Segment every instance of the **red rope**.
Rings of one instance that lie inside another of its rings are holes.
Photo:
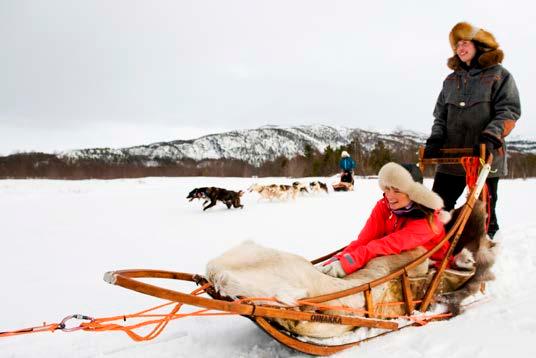
[[[461,163],[464,168],[466,172],[466,184],[470,192],[474,188],[479,175],[481,164],[480,158],[476,157],[461,157]],[[490,202],[491,198],[486,182],[482,190],[482,196],[484,199],[486,206],[487,215],[486,224],[486,232],[488,229],[491,216],[491,204]]]

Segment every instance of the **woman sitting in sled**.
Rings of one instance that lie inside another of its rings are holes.
[[[443,206],[443,202],[441,198],[422,184],[422,175],[416,165],[401,165],[391,162],[381,168],[379,174],[379,184],[384,194],[382,198],[377,202],[364,227],[359,234],[357,239],[349,244],[346,248],[319,268],[324,273],[334,277],[343,277],[363,267],[372,259],[379,256],[397,254],[421,246],[428,250],[434,247],[445,235],[444,223],[450,218],[449,214],[441,210]],[[448,250],[449,245],[447,241],[431,258],[435,260],[441,260]]]

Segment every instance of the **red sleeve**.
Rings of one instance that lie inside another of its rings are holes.
[[[433,232],[426,218],[421,219],[409,219],[404,227],[380,239],[370,241],[366,244],[355,247],[351,250],[345,250],[339,255],[339,259],[345,272],[349,274],[359,269],[372,259],[378,256],[397,254],[423,245],[438,235]]]
[[[385,223],[387,222],[390,212],[384,202],[383,198],[377,202],[370,215],[365,225],[359,234],[357,239],[353,241],[344,249],[342,253],[354,251],[357,247],[362,246],[368,244],[371,240],[375,240],[381,238],[385,236],[386,230]]]

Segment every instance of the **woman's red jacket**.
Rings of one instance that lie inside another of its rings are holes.
[[[381,198],[376,204],[369,218],[357,238],[352,242],[340,253],[335,257],[339,259],[345,272],[349,274],[359,269],[372,259],[378,256],[397,254],[421,246],[428,250],[436,246],[436,244],[444,238],[445,234],[444,224],[439,220],[437,211],[434,215],[432,228],[427,218],[414,218],[407,216],[397,216],[391,211],[385,198]],[[440,260],[445,256],[450,244],[446,242],[431,258],[435,260]]]

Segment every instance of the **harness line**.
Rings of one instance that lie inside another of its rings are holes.
[[[133,340],[138,342],[151,340],[157,337],[165,328],[170,321],[185,317],[196,316],[220,316],[237,315],[236,313],[224,312],[210,312],[212,309],[204,309],[198,310],[188,313],[178,313],[183,304],[172,301],[132,314],[98,318],[93,318],[83,315],[76,314],[67,316],[59,323],[53,323],[10,331],[0,332],[0,338],[41,332],[61,330],[65,332],[71,332],[79,330],[98,332],[109,331],[123,331]],[[368,310],[358,309],[342,306],[335,306],[316,303],[305,300],[297,300],[297,305],[288,307],[306,306],[313,307],[317,310],[333,310],[356,314],[372,314]],[[388,315],[374,314],[383,318],[401,318],[410,320],[421,325],[427,324],[429,320],[451,317],[450,313],[445,314],[427,315]],[[254,304],[255,301],[265,301],[277,303],[281,303],[274,297],[248,297],[235,300],[234,302],[240,303],[244,302]],[[128,325],[124,325],[108,322],[123,320],[125,323],[127,319],[148,319],[139,323]],[[76,326],[69,328],[66,327],[66,322],[71,319],[76,319],[89,320],[89,322],[83,322]],[[150,325],[156,325],[147,335],[141,335],[133,331],[135,330]],[[190,292],[193,295],[199,295],[205,293],[206,288],[212,286],[207,283]],[[172,305],[174,305],[169,313],[165,314],[150,313],[154,311]],[[388,303],[380,303],[377,305],[401,305],[405,302],[390,302]]]

